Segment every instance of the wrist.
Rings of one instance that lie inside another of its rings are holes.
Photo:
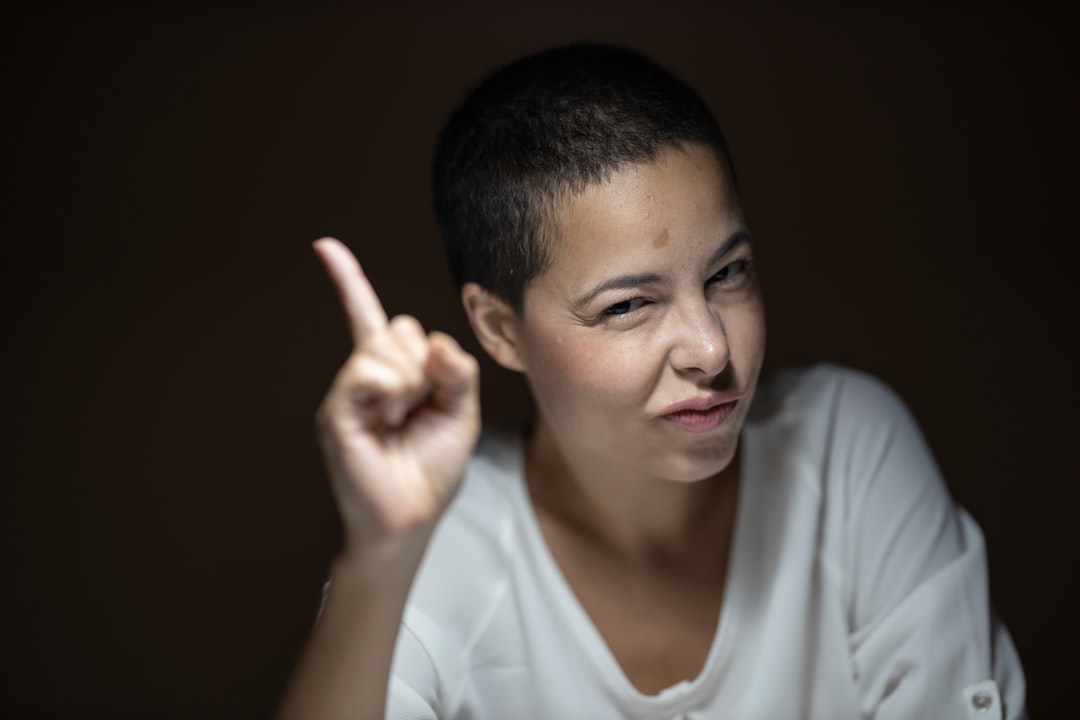
[[[410,582],[418,568],[434,529],[433,526],[414,528],[405,533],[382,537],[346,538],[344,545],[331,561],[331,573],[334,578],[355,578],[363,583],[375,580],[383,582],[399,577]]]

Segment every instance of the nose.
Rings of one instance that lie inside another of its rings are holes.
[[[674,342],[670,352],[670,361],[674,369],[679,372],[698,373],[711,377],[718,375],[725,369],[730,359],[730,348],[722,318],[716,309],[712,307],[706,302],[699,302],[690,307],[682,308],[676,315],[677,326],[674,330]]]

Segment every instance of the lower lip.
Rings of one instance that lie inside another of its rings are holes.
[[[737,401],[731,401],[703,411],[691,410],[680,411],[661,416],[661,417],[687,431],[701,433],[711,431],[722,425],[734,411]]]

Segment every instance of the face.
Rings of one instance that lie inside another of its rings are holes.
[[[657,161],[627,166],[604,183],[592,185],[566,202],[558,219],[553,264],[526,288],[522,313],[514,319],[517,356],[536,399],[541,432],[546,432],[571,468],[599,468],[678,481],[695,481],[720,473],[732,460],[757,381],[765,346],[764,310],[745,223],[731,183],[713,152],[700,145],[664,152]]]

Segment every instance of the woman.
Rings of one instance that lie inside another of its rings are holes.
[[[644,57],[618,48],[571,45],[524,58],[487,78],[456,111],[441,135],[435,171],[435,206],[465,310],[482,347],[501,365],[525,375],[536,403],[536,422],[523,433],[480,433],[477,363],[449,336],[427,332],[411,317],[388,318],[352,254],[338,240],[320,239],[315,249],[339,291],[356,345],[318,412],[319,437],[346,533],[322,612],[282,708],[281,718],[560,718],[1017,717],[1023,714],[1023,675],[1009,636],[989,610],[982,539],[973,521],[953,505],[918,430],[895,395],[867,376],[828,365],[784,373],[757,387],[766,342],[763,305],[731,160],[714,117],[691,89]]]

